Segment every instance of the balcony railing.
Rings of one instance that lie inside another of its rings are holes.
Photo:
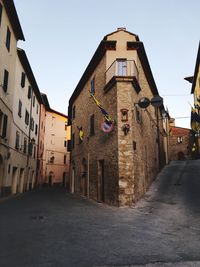
[[[106,74],[106,83],[107,83],[115,76],[122,77],[120,76],[129,77],[135,77],[138,81],[139,75],[139,73],[136,64],[134,60],[123,60],[119,59],[121,60],[115,60],[107,70],[105,74]]]

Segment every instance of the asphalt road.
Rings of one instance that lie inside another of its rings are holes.
[[[144,198],[133,207],[125,208],[116,208],[83,199],[77,196],[68,194],[60,189],[45,189],[0,201],[0,267],[88,267],[93,266],[97,267],[118,266],[171,266],[200,266],[200,160],[192,161],[173,162],[168,166],[164,168]]]

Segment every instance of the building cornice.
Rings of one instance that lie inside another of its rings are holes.
[[[29,81],[36,96],[40,104],[43,103],[40,92],[39,88],[36,81],[32,70],[29,62],[25,52],[23,49],[17,48],[17,53],[20,61],[23,67]]]
[[[25,39],[21,26],[17,13],[13,0],[2,0],[3,3],[8,17],[12,27],[14,33],[17,40],[20,40],[25,41]]]
[[[199,44],[197,55],[195,67],[193,80],[192,81],[192,85],[191,94],[193,94],[195,89],[196,82],[198,74],[200,62],[200,41]]]

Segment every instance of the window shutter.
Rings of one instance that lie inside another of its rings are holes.
[[[21,77],[21,87],[24,88],[25,86],[25,80],[26,76],[24,72],[22,72]]]
[[[7,70],[4,70],[4,77],[3,88],[4,92],[7,92],[8,87],[8,83],[9,73]]]
[[[11,33],[9,27],[7,27],[7,31],[6,40],[6,46],[8,51],[10,51],[10,45]]]
[[[4,114],[4,119],[3,126],[2,137],[5,138],[7,133],[7,124],[8,118],[6,114]]]

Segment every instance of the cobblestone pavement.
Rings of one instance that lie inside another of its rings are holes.
[[[88,200],[83,199],[77,196],[68,194],[61,189],[47,188],[15,197],[8,198],[0,201],[0,267],[93,267],[112,267],[116,266],[120,267],[143,266],[149,267],[200,266],[200,160],[192,161],[173,162],[168,166],[164,168],[146,195],[134,206],[126,208],[111,207]]]

